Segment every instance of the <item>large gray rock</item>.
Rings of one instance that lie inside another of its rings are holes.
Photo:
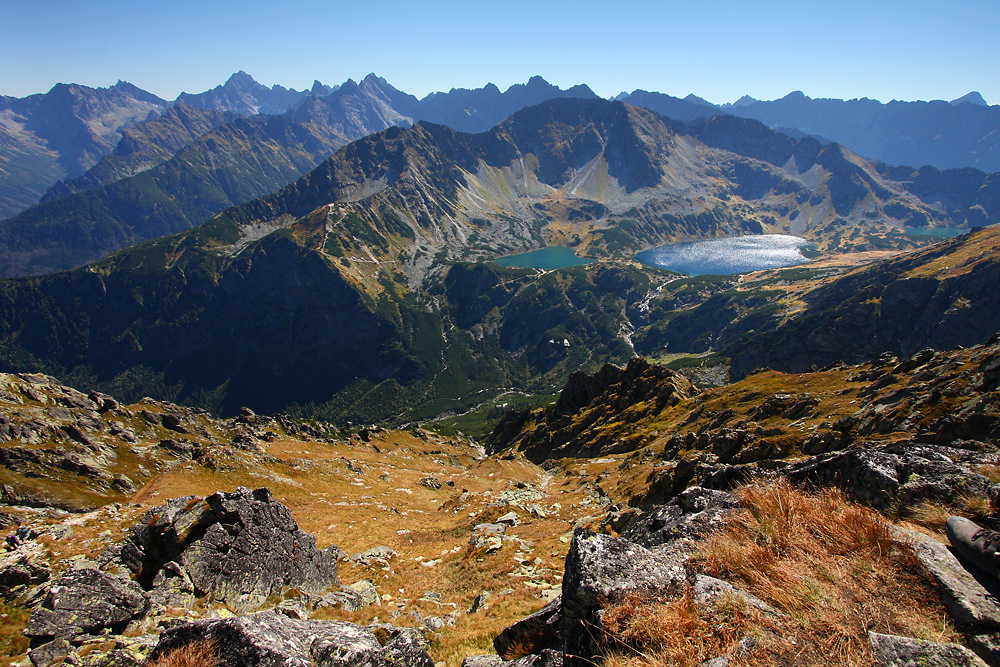
[[[927,499],[945,503],[953,502],[962,496],[974,495],[989,497],[992,485],[987,478],[974,472],[977,465],[1000,463],[1000,457],[994,454],[976,452],[950,447],[907,442],[902,442],[883,449],[857,449],[812,457],[784,468],[780,473],[795,484],[808,484],[820,487],[834,486],[843,490],[852,498],[882,510],[889,509],[898,501],[908,504]]]
[[[169,651],[195,641],[211,640],[216,643],[219,667],[243,667],[249,665],[261,667],[433,667],[433,663],[415,633],[385,626],[371,629],[344,622],[294,619],[268,611],[233,618],[206,620],[182,625],[165,631],[151,656],[152,662]]]
[[[753,595],[736,587],[725,581],[709,576],[700,574],[695,576],[692,593],[695,605],[702,613],[713,614],[718,612],[722,604],[728,601],[734,601],[756,610],[773,619],[785,618],[785,614]]]
[[[560,645],[559,628],[561,621],[562,597],[557,597],[540,610],[508,626],[495,637],[493,643],[498,655],[505,660],[510,660],[516,657],[515,652],[539,653],[544,649],[551,649]]]
[[[592,664],[592,658],[597,655],[602,626],[598,612],[602,604],[634,591],[676,592],[685,581],[686,573],[682,566],[626,539],[595,534],[578,529],[574,535],[566,561],[562,592],[562,617],[560,628],[564,645],[565,661],[568,667],[583,667]]]
[[[908,544],[925,569],[936,581],[939,593],[954,620],[961,625],[984,626],[993,630],[1000,629],[1000,581],[979,572],[978,568],[971,565],[967,568],[959,560],[949,547],[930,537],[892,525],[893,539]]]
[[[726,513],[737,504],[731,493],[696,487],[690,487],[667,503],[642,514],[622,531],[621,536],[626,539],[649,549],[680,540],[690,540],[702,537],[718,524]]]
[[[290,511],[265,488],[252,491],[242,487],[231,493],[216,493],[203,500],[193,497],[175,499],[147,514],[143,523],[133,527],[132,537],[121,549],[121,558],[145,585],[150,586],[167,563],[173,561],[181,567],[173,583],[183,593],[188,579],[198,597],[206,595],[238,612],[245,612],[259,607],[269,597],[287,587],[297,588],[309,594],[319,594],[337,582],[335,553],[332,549],[318,550],[314,538],[298,527]]]
[[[20,550],[6,554],[0,561],[0,595],[9,600],[15,599],[26,592],[31,587],[42,583],[48,580],[51,574],[48,564],[40,559],[33,558],[27,553]]]
[[[530,654],[516,660],[506,661],[500,663],[500,667],[563,667],[565,657],[563,653],[559,651],[548,649],[544,649],[540,653],[534,654]],[[592,667],[594,663],[591,662]]]
[[[34,667],[46,667],[56,661],[65,658],[73,649],[72,645],[64,639],[57,639],[35,647],[28,652],[29,659]]]
[[[120,633],[129,622],[144,615],[149,607],[149,600],[147,595],[136,582],[118,577],[95,569],[71,569],[62,574],[50,589],[41,606],[34,610],[24,631],[25,635],[37,643],[54,639],[71,639],[82,634],[95,634],[107,628]]]
[[[966,648],[955,644],[945,644],[910,638],[869,632],[869,638],[879,667],[987,667],[985,662]]]
[[[461,663],[461,667],[498,667],[503,661],[498,655],[487,654],[483,655],[478,655],[466,656]]]

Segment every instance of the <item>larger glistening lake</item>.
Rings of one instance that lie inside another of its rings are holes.
[[[577,256],[572,248],[560,247],[553,246],[530,252],[503,257],[493,261],[497,264],[507,267],[529,268],[548,269],[546,270],[565,268],[592,263],[594,259],[582,258]]]
[[[645,264],[695,276],[700,275],[728,275],[798,265],[809,261],[800,250],[810,244],[807,240],[796,236],[772,234],[766,235],[745,236],[694,242],[675,243],[644,251],[636,255],[636,259]]]

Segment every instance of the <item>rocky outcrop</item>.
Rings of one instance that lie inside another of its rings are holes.
[[[264,667],[433,667],[433,662],[427,654],[420,634],[416,631],[386,626],[363,627],[344,622],[292,619],[273,612],[261,612],[235,618],[206,620],[182,625],[165,631],[150,658],[154,660],[172,650],[196,641],[214,641],[219,667],[242,667],[249,664]]]
[[[494,638],[493,645],[499,657],[505,660],[511,660],[519,657],[518,652],[539,653],[545,649],[561,649],[561,636],[559,632],[561,623],[562,599],[559,597],[553,600],[540,610],[507,627]]]
[[[493,642],[500,657],[519,667],[553,667],[557,665],[591,665],[604,639],[599,611],[602,605],[633,593],[650,594],[675,594],[687,581],[686,563],[691,554],[691,546],[698,537],[703,535],[735,504],[730,494],[693,487],[674,500],[670,506],[640,515],[620,537],[596,534],[580,528],[575,532],[567,555],[561,595],[542,609],[503,630]],[[531,653],[518,659],[518,653],[526,650]]]
[[[607,455],[636,449],[638,443],[632,440],[604,435],[601,428],[611,420],[621,418],[621,412],[641,402],[646,410],[630,416],[635,420],[646,414],[653,414],[694,395],[696,390],[689,380],[680,374],[636,357],[624,369],[608,364],[592,376],[578,371],[571,375],[555,406],[535,413],[509,413],[496,427],[486,442],[494,452],[516,447],[530,460],[537,463],[554,458]]]
[[[235,611],[246,611],[259,607],[268,597],[289,587],[317,595],[336,583],[336,547],[318,551],[314,537],[300,530],[288,509],[265,488],[252,491],[242,487],[231,493],[216,493],[203,500],[196,497],[178,498],[147,513],[143,522],[133,527],[130,539],[122,546],[120,558],[143,584],[162,597],[193,594],[199,597],[206,596],[225,604]]]
[[[690,488],[679,494],[666,503],[641,514],[628,523],[621,531],[621,537],[635,543],[650,549],[666,545],[676,545],[680,543],[689,543],[693,540],[707,535],[710,530],[718,524],[727,512],[736,506],[736,501],[730,493],[695,486]]]
[[[883,510],[898,502],[908,505],[923,500],[932,500],[945,503],[956,501],[962,496],[995,497],[1000,490],[985,477],[974,470],[979,466],[1000,464],[1000,455],[940,446],[927,445],[911,442],[900,442],[881,449],[854,449],[842,452],[811,457],[782,469],[781,474],[794,483],[825,487],[839,487],[856,500]]]
[[[136,582],[94,569],[71,569],[61,575],[48,592],[41,606],[33,611],[24,632],[33,642],[32,660],[35,665],[42,665],[68,653],[72,644],[78,644],[89,635],[94,635],[107,631],[121,633],[130,622],[143,616],[149,607],[149,597]]]
[[[602,624],[598,612],[602,604],[620,597],[631,591],[668,592],[676,591],[686,579],[686,573],[682,565],[660,557],[645,548],[626,539],[576,531],[567,556],[563,585],[560,628],[562,635],[566,664],[575,667],[589,665],[593,657],[597,655]]]
[[[879,667],[908,667],[918,665],[922,667],[986,667],[986,663],[965,647],[955,644],[945,644],[910,638],[870,632],[869,639]]]
[[[51,570],[47,562],[36,553],[29,552],[22,547],[15,551],[5,554],[0,560],[0,595],[9,600],[15,599],[27,592],[30,587],[38,585],[48,581],[51,575]]]

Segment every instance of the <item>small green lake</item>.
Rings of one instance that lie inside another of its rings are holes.
[[[507,256],[494,260],[495,263],[505,267],[522,268],[533,268],[551,270],[589,264],[597,260],[577,257],[573,249],[564,247],[548,247],[525,253]]]

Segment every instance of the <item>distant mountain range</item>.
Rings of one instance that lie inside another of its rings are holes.
[[[359,83],[350,80],[332,92],[318,83],[312,88],[322,96],[261,86],[241,72],[221,87],[200,96],[181,96],[184,100],[212,107],[200,110],[179,102],[161,116],[122,130],[123,137],[116,148],[82,176],[50,186],[41,203],[0,224],[0,276],[34,274],[75,267],[127,245],[187,229],[230,207],[276,190],[315,167],[345,143],[392,126],[409,126],[418,119],[447,120],[479,132],[501,121],[509,111],[557,97],[597,97],[583,86],[563,91],[538,77],[501,93],[494,85],[477,91],[456,90],[431,96],[421,101],[390,86],[385,80],[371,74]],[[281,115],[238,115],[254,108],[275,108],[279,102],[300,104]]]
[[[261,85],[245,72],[238,72],[217,88],[198,94],[183,93],[171,103],[123,81],[107,89],[60,83],[47,93],[22,98],[0,97],[0,220],[40,201],[108,182],[113,171],[103,170],[102,178],[88,177],[67,187],[58,181],[79,178],[105,155],[129,153],[136,138],[125,131],[178,105],[241,116],[278,115],[293,112],[311,99],[327,96],[340,88],[315,82],[309,91]],[[638,90],[615,98],[684,121],[725,113],[759,120],[772,128],[814,135],[826,141],[834,141],[867,158],[889,164],[946,168],[972,167],[988,172],[1000,171],[1000,107],[988,106],[979,94],[974,92],[951,102],[893,102],[885,104],[865,99],[847,101],[809,98],[797,92],[770,103],[745,97],[731,105],[714,105],[694,95],[681,98]],[[517,110],[556,97],[595,98],[595,94],[583,84],[563,91],[537,77],[502,92],[491,83],[480,89],[458,89],[430,94],[421,100],[392,88],[384,80],[372,75],[364,79],[388,92],[381,100],[392,118],[404,125],[424,119],[469,132],[484,131]],[[153,157],[176,154],[180,132],[153,149],[134,164],[147,168]],[[350,79],[344,86],[359,86]]]
[[[0,283],[0,362],[6,369],[50,372],[84,386],[113,390],[124,398],[152,395],[233,413],[241,404],[265,411],[290,409],[340,420],[420,419],[449,410],[465,410],[503,392],[545,392],[562,383],[570,371],[624,359],[686,336],[691,348],[704,347],[719,327],[711,313],[754,313],[739,323],[744,333],[758,323],[779,326],[786,312],[780,293],[764,296],[727,287],[687,315],[701,289],[694,286],[668,298],[689,304],[671,310],[671,318],[653,318],[667,276],[619,261],[544,275],[474,261],[544,245],[570,245],[594,257],[631,257],[635,249],[672,239],[778,231],[804,233],[825,248],[907,247],[913,243],[893,225],[979,216],[1000,220],[998,184],[976,171],[967,191],[952,193],[946,205],[936,198],[921,199],[918,184],[951,176],[917,170],[898,182],[838,145],[825,145],[809,136],[794,140],[755,121],[722,115],[685,124],[618,101],[555,99],[519,111],[485,133],[469,134],[422,120],[409,128],[391,127],[348,144],[291,185],[228,210],[184,233],[128,247],[84,269]],[[330,99],[369,100],[359,109],[375,112],[370,95],[359,98],[346,86],[314,103],[328,109]],[[107,230],[98,226],[76,231],[97,240]]]
[[[841,100],[837,99],[812,99],[796,91],[776,101],[761,101],[746,97],[731,105],[715,106],[693,96],[681,100],[665,95],[635,91],[623,100],[683,120],[723,113],[758,120],[775,129],[790,129],[842,144],[859,155],[892,165],[933,166],[941,169],[971,167],[987,172],[1000,172],[1000,106],[988,106],[979,94],[974,92],[953,101],[909,102],[893,101],[886,104],[870,99]]]
[[[95,89],[75,84],[57,84],[47,93],[22,98],[0,97],[0,218],[7,217],[37,202],[49,187],[62,178],[79,176],[112,150],[121,138],[121,129],[138,123],[166,110],[170,103],[121,80],[112,87]]]

